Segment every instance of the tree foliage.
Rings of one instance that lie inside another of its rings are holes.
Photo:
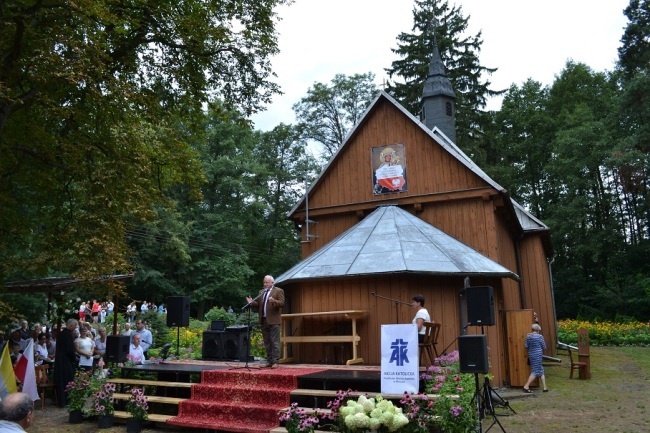
[[[269,57],[277,52],[274,7],[285,0],[167,1],[130,1],[83,0],[75,2],[38,2],[18,0],[0,4],[0,201],[0,276],[6,276],[13,268],[44,276],[50,268],[87,276],[130,270],[124,233],[131,226],[153,216],[152,203],[163,202],[166,188],[179,183],[196,192],[202,176],[196,152],[188,144],[204,103],[217,97],[246,113],[253,113],[279,89],[272,83]]]
[[[377,87],[373,82],[375,75],[369,72],[364,74],[356,74],[349,76],[338,74],[333,78],[330,85],[317,82],[307,91],[307,95],[293,106],[299,125],[304,131],[304,137],[322,144],[324,151],[324,156],[327,160],[334,154],[342,144],[347,135],[360,119],[377,92]]]
[[[501,92],[491,90],[489,81],[483,79],[497,69],[481,66],[478,56],[482,45],[481,32],[473,36],[466,36],[469,18],[463,17],[462,8],[456,6],[450,7],[446,0],[416,0],[413,12],[413,33],[401,33],[398,37],[398,47],[392,51],[401,58],[392,62],[391,67],[386,69],[391,81],[386,90],[413,114],[418,116],[420,109],[420,100],[436,40],[449,78],[456,93],[456,120],[458,145],[480,165],[486,157],[480,148],[482,136],[481,126],[484,122],[482,109],[486,103],[487,97],[496,95]]]

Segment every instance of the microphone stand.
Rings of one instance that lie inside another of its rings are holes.
[[[374,292],[371,292],[371,295],[375,297],[394,302],[395,304],[396,319],[395,323],[399,323],[398,317],[398,312],[399,304],[403,304],[411,306],[411,304],[400,300],[387,297],[379,295]]]
[[[250,371],[251,370],[248,364],[250,357],[250,339],[251,319],[251,315],[252,303],[254,302],[262,296],[263,292],[259,294],[244,306],[240,309],[244,310],[247,309],[247,314],[246,337],[246,358],[244,366],[233,368],[236,369],[241,368],[245,368]]]

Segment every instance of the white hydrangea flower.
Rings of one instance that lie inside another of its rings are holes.
[[[378,418],[373,418],[371,417],[369,421],[369,428],[372,430],[378,430],[381,426],[382,424],[380,419]]]
[[[403,414],[400,414],[393,416],[392,421],[390,424],[386,424],[390,432],[393,432],[398,430],[403,427],[409,423],[409,419]]]
[[[375,400],[373,399],[368,399],[362,396],[363,397],[363,401],[359,401],[359,403],[363,406],[364,412],[369,413],[375,409]]]

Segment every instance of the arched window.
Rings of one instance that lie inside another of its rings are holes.
[[[446,102],[446,113],[448,116],[452,116],[453,115],[452,104],[451,102]]]

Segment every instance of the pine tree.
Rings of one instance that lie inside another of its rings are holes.
[[[456,93],[456,104],[457,144],[480,164],[483,159],[480,150],[482,117],[485,113],[481,110],[485,107],[487,98],[503,92],[489,89],[490,81],[482,81],[482,74],[492,74],[497,69],[481,66],[478,57],[482,43],[481,32],[473,36],[465,36],[469,18],[464,17],[460,7],[454,6],[450,8],[446,0],[416,0],[413,12],[414,19],[413,33],[401,33],[397,38],[399,47],[393,50],[401,59],[393,61],[391,67],[386,69],[391,81],[386,90],[414,115],[418,116],[420,111],[420,100],[434,46],[435,37],[448,74]]]

